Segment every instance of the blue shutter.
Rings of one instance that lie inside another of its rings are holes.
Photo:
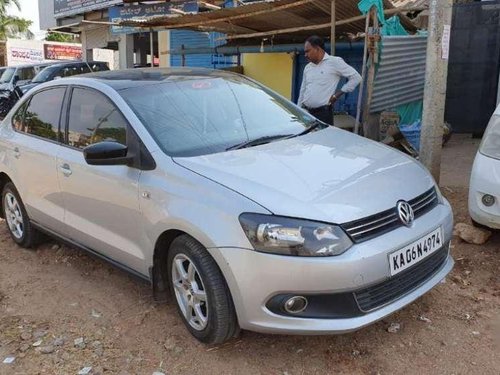
[[[219,40],[215,40],[222,34],[216,33],[200,32],[185,30],[171,30],[170,39],[171,49],[175,50],[180,49],[183,44],[185,48],[200,48],[215,47],[222,44],[225,41]],[[185,66],[190,67],[218,68],[229,64],[228,60],[233,58],[209,54],[197,54],[195,55],[186,55],[186,61]],[[182,55],[171,55],[171,66],[182,66]]]

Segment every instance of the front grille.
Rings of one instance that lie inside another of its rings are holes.
[[[379,284],[354,292],[354,296],[360,308],[364,313],[384,306],[391,302],[404,296],[421,285],[435,274],[441,267],[445,261],[448,255],[448,244],[430,256],[408,269]]]
[[[355,243],[360,243],[381,235],[397,228],[403,225],[400,220],[396,211],[396,207],[390,209],[368,217],[340,225],[349,235]],[[434,208],[438,203],[438,199],[436,189],[432,188],[423,194],[407,202],[412,206],[416,219]]]

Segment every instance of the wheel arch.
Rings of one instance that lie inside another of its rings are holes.
[[[3,190],[5,186],[8,182],[12,182],[11,178],[5,173],[4,172],[0,172],[0,195]],[[4,218],[3,209],[3,201],[4,200],[0,199],[0,217],[3,218]]]

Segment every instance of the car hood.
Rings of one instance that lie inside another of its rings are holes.
[[[175,162],[196,173],[206,177],[236,191],[266,208],[274,214],[337,223],[344,223],[374,214],[396,206],[398,200],[410,200],[423,193],[434,185],[432,177],[418,162],[391,148],[344,131],[332,127],[306,135],[250,148],[196,157],[182,158],[174,158]]]

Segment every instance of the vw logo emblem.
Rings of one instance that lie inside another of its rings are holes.
[[[411,206],[408,202],[404,201],[399,201],[396,207],[398,215],[400,220],[405,226],[410,227],[411,227],[414,221],[414,212]]]

